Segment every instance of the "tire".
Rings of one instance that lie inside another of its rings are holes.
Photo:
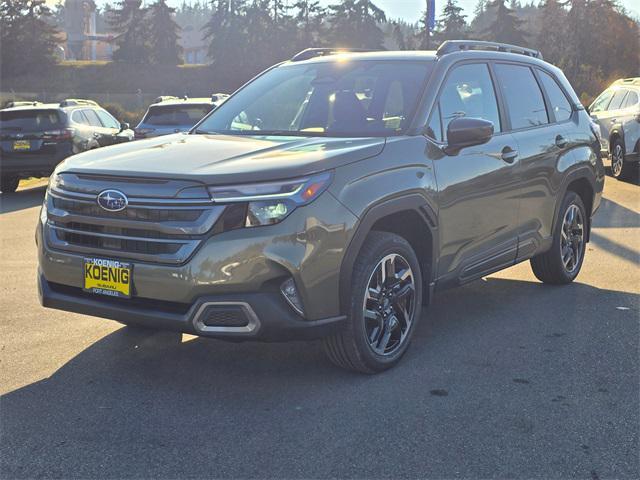
[[[546,252],[533,257],[530,261],[534,275],[543,283],[559,285],[571,283],[577,277],[583,262],[586,249],[586,238],[588,226],[588,217],[581,197],[573,191],[568,191],[565,196],[561,205],[559,220],[554,229],[552,247]],[[570,221],[573,217],[575,222]]]
[[[19,183],[19,177],[15,176],[16,177],[10,176],[4,176],[0,178],[0,191],[5,194],[8,193],[12,193],[16,191],[18,187]]]
[[[408,347],[420,317],[422,298],[422,278],[419,261],[411,246],[404,238],[391,233],[374,231],[369,234],[364,243],[355,262],[352,276],[350,304],[346,328],[342,332],[323,339],[325,351],[331,361],[339,367],[356,372],[371,374],[386,370],[398,363]],[[387,282],[381,282],[384,272],[388,272]],[[369,315],[364,316],[365,306]]]
[[[626,161],[625,154],[625,148],[622,139],[616,138],[611,144],[611,173],[613,177],[619,180],[627,180],[631,178],[634,165]]]

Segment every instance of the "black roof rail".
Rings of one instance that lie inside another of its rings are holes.
[[[624,78],[616,80],[612,85],[640,85],[640,77],[633,77],[629,78]]]
[[[308,48],[298,53],[289,60],[293,62],[307,60],[312,58],[343,53],[360,52],[372,52],[377,50],[366,49],[352,48]]]
[[[60,107],[77,106],[81,105],[90,106],[98,106],[98,105],[95,101],[83,99],[66,99],[62,101],[59,103]]]
[[[435,54],[439,56],[459,51],[470,50],[480,50],[497,51],[513,53],[529,56],[534,58],[543,59],[542,54],[536,50],[514,45],[487,41],[465,40],[447,40],[441,44]]]

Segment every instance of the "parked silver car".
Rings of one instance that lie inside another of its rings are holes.
[[[603,156],[611,158],[611,171],[613,176],[620,179],[629,177],[637,166],[640,155],[640,77],[616,80],[612,85],[599,95],[589,108],[592,117],[600,126],[602,135],[601,142]]]

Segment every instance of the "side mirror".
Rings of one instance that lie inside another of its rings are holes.
[[[120,130],[121,132],[129,129],[130,127],[129,123],[125,122],[121,122],[120,125]]]
[[[494,133],[494,127],[493,122],[479,118],[463,117],[454,118],[448,125],[447,130],[447,138],[448,144],[445,149],[445,153],[456,153],[463,148],[471,146],[483,144],[490,140]]]

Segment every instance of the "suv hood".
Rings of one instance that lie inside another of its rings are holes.
[[[196,135],[177,134],[117,145],[87,152],[70,157],[57,168],[57,173],[68,172],[97,175],[198,180],[208,184],[223,184],[262,181],[296,177],[326,170],[378,155],[384,148],[385,138],[272,137],[262,136]]]

